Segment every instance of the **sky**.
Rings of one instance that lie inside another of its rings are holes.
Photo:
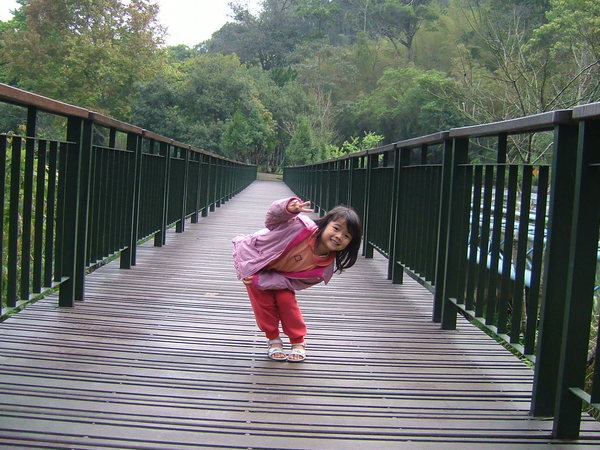
[[[221,28],[226,22],[231,21],[229,16],[230,12],[228,4],[231,0],[156,0],[160,7],[159,18],[160,23],[167,28],[166,45],[173,45],[184,44],[191,47],[211,37],[212,33]],[[0,20],[6,20],[11,18],[10,10],[18,8],[18,4],[13,0],[0,0]],[[255,14],[260,0],[246,0],[250,10]]]

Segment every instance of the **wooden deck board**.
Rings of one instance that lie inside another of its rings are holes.
[[[407,276],[405,285],[393,285],[385,279],[386,262],[380,255],[371,260],[360,258],[356,266],[324,286],[317,286],[298,294],[309,328],[307,361],[301,364],[273,362],[266,358],[264,340],[256,326],[243,285],[235,279],[231,256],[231,237],[260,229],[269,201],[292,194],[281,182],[257,182],[195,225],[187,223],[184,234],[169,233],[166,247],[156,249],[150,242],[138,247],[137,264],[131,270],[120,270],[117,262],[106,265],[86,278],[86,299],[71,309],[58,308],[55,296],[40,301],[0,325],[0,448],[197,448],[201,447],[260,448],[527,448],[538,445],[591,447],[600,445],[600,425],[585,416],[580,441],[559,443],[550,441],[551,420],[534,420],[528,416],[533,371],[480,331],[460,319],[457,331],[444,331],[431,321],[432,295]]]

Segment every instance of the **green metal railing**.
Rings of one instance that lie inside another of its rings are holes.
[[[600,409],[600,369],[598,341],[590,346],[590,328],[598,329],[597,311],[593,313],[594,301],[598,309],[600,200],[600,102],[574,108],[494,123],[455,129],[404,141],[312,165],[285,169],[284,180],[300,197],[313,201],[317,211],[326,211],[341,202],[358,210],[364,223],[363,253],[370,258],[375,249],[389,259],[388,278],[401,284],[405,272],[434,293],[433,319],[445,329],[455,329],[457,313],[465,315],[535,364],[531,409],[533,416],[554,416],[554,437],[562,439],[575,439],[579,432],[582,402],[598,414]],[[529,143],[534,137],[548,139],[551,154],[544,163],[515,163],[507,161],[507,154],[519,141]],[[494,155],[484,160],[485,153]]]
[[[0,135],[0,190],[1,198],[0,257],[2,265],[0,314],[8,314],[36,297],[54,289],[59,289],[59,306],[70,306],[85,297],[85,273],[110,258],[119,255],[121,268],[129,268],[136,263],[136,247],[139,242],[152,237],[157,247],[166,243],[166,230],[174,224],[177,232],[183,232],[187,220],[194,224],[256,179],[256,167],[223,158],[88,110],[56,101],[5,85],[0,83],[0,104],[8,104],[22,112],[25,131]],[[65,138],[48,139],[38,136],[37,127],[41,115],[64,120]]]

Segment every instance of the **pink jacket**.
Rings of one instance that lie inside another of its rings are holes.
[[[233,258],[238,280],[253,275],[253,283],[260,289],[280,289],[301,290],[323,281],[327,283],[331,279],[334,269],[334,262],[325,267],[319,267],[307,271],[292,273],[284,273],[273,271],[263,271],[262,269],[278,258],[299,242],[309,237],[317,228],[313,220],[304,215],[290,213],[287,209],[288,202],[297,198],[280,199],[272,203],[267,212],[265,220],[265,228],[253,234],[236,236],[232,241],[234,246]]]

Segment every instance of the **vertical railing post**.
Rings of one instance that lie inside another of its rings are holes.
[[[340,161],[339,186],[339,192],[340,200],[343,196],[344,200],[344,204],[350,206],[350,186],[349,182],[350,172],[350,165],[351,161],[348,157]],[[342,184],[342,173],[346,172],[344,179],[346,183]]]
[[[326,192],[325,181],[327,177],[326,174],[326,164],[322,163],[318,165],[318,174],[317,191],[316,195],[318,199],[319,211],[321,217],[326,209]]]
[[[160,154],[164,155],[162,176],[160,181],[162,194],[160,209],[160,231],[154,235],[154,246],[161,247],[166,243],[166,233],[168,209],[170,162],[170,146],[165,142],[160,142]]]
[[[30,290],[31,244],[32,218],[33,179],[37,112],[37,108],[33,106],[29,106],[27,110],[27,114],[25,156],[25,168],[23,176],[23,196],[21,242],[21,268],[20,298],[24,300],[28,299]]]
[[[189,170],[190,158],[190,154],[191,150],[187,149],[180,149],[185,152],[184,157],[184,174],[182,194],[181,203],[181,208],[179,212],[178,220],[176,224],[176,233],[180,233],[184,232],[185,228],[186,215],[187,209],[187,198]]]
[[[8,251],[6,265],[7,277],[6,300],[8,306],[13,307],[17,305],[18,297],[18,268],[19,264],[18,259],[19,211],[19,202],[21,179],[21,169],[22,137],[16,136],[11,139],[10,185],[10,192],[8,222]],[[62,265],[59,271],[62,272]]]
[[[213,162],[213,157],[208,154],[207,161],[207,169],[206,173],[207,179],[207,191],[206,195],[207,201],[207,214],[215,210],[214,203],[213,198],[214,200],[214,190],[215,168]]]
[[[333,174],[334,170],[333,172],[334,162],[324,163],[325,170],[326,170],[323,182],[323,188],[324,200],[323,202],[325,211],[328,211],[332,209],[332,199],[336,193],[331,191],[331,181]]]
[[[466,251],[466,245],[461,238],[462,228],[464,221],[465,203],[470,201],[465,198],[464,168],[459,166],[468,162],[468,151],[469,141],[465,138],[455,138],[453,144],[449,162],[450,167],[443,171],[449,173],[449,179],[446,187],[449,191],[448,196],[449,201],[445,241],[446,245],[446,251],[444,267],[444,281],[443,286],[436,286],[436,290],[442,288],[441,323],[442,329],[456,329],[457,309],[450,299],[457,298],[461,295],[459,291],[461,259],[465,259]]]
[[[432,318],[433,322],[441,322],[443,299],[443,289],[445,278],[446,256],[448,233],[448,221],[450,205],[450,198],[451,186],[450,181],[452,177],[452,166],[451,164],[453,140],[447,138],[444,142],[443,152],[442,173],[440,193],[440,205],[438,213],[438,233],[436,253],[435,279],[433,280],[435,288],[433,310]]]
[[[136,179],[138,162],[138,157],[141,157],[141,147],[140,138],[135,132],[127,132],[127,142],[126,146],[129,153],[128,158],[131,163],[127,167],[130,172],[128,181],[127,179],[125,209],[125,225],[124,230],[126,246],[121,253],[120,262],[120,268],[125,269],[129,269],[134,263],[134,249],[137,243],[136,214],[137,192],[138,180]]]
[[[324,166],[323,164],[319,164],[316,169],[317,170],[316,174],[315,193],[315,197],[319,206],[318,211],[321,216],[323,215],[323,210],[325,209],[325,205],[323,205],[323,178],[324,178],[323,174]]]
[[[335,163],[336,173],[335,198],[333,204],[334,207],[340,204],[340,199],[341,181],[341,177],[343,162],[343,160],[336,160]]]
[[[552,416],[555,412],[559,366],[558,350],[561,346],[563,333],[563,319],[565,311],[565,298],[567,290],[568,266],[570,248],[569,237],[572,231],[573,223],[572,215],[564,212],[574,210],[574,182],[576,171],[576,158],[572,155],[577,146],[577,127],[573,125],[561,124],[555,127],[550,196],[547,243],[545,253],[544,293],[540,310],[540,320],[532,396],[531,410],[532,416]]]
[[[103,208],[106,212],[105,221],[101,227],[103,230],[103,239],[102,248],[107,252],[114,248],[114,244],[117,239],[117,234],[116,230],[118,229],[117,220],[118,215],[114,208],[114,200],[116,196],[113,189],[108,189],[105,196]],[[109,130],[108,146],[111,150],[106,157],[104,172],[104,177],[107,181],[107,187],[112,174],[114,175],[113,170],[114,166],[116,142],[116,129],[112,126]],[[117,188],[119,185],[118,183],[113,187]]]
[[[215,170],[216,175],[215,182],[215,206],[220,209],[221,205],[221,200],[223,197],[223,165],[221,160],[215,158],[215,166],[216,172]]]
[[[403,152],[401,148],[394,144],[394,162],[392,188],[392,205],[390,231],[390,237],[388,247],[390,252],[388,264],[388,279],[391,279],[394,284],[403,284],[403,268],[398,266],[398,248],[399,234],[401,231],[399,227],[402,198],[402,192],[400,187],[400,183],[402,175],[402,167],[401,156]]]
[[[229,201],[237,191],[236,186],[236,181],[235,179],[238,172],[238,166],[229,160],[227,163],[228,176],[227,174],[227,187],[225,201]]]
[[[319,213],[321,205],[320,202],[320,192],[321,170],[321,164],[317,165],[310,166],[313,173],[313,178],[314,182],[310,188],[312,192],[312,200],[314,203],[315,209],[315,213]]]
[[[576,164],[574,201],[573,208],[573,223],[569,243],[570,252],[568,261],[563,261],[564,266],[568,269],[567,277],[566,306],[564,316],[564,335],[560,349],[557,403],[552,436],[559,439],[577,439],[579,436],[582,400],[571,392],[571,388],[584,389],[588,352],[588,342],[590,335],[590,319],[592,315],[596,268],[598,233],[600,226],[600,209],[589,205],[597,204],[600,196],[600,120],[585,120],[580,122]]]
[[[83,143],[83,130],[84,120],[79,117],[69,117],[67,123],[67,142],[65,160],[61,167],[62,171],[59,175],[64,181],[64,192],[61,199],[62,203],[61,209],[62,217],[60,221],[61,231],[61,243],[59,276],[62,281],[59,291],[59,306],[73,306],[75,297],[75,288],[77,239],[79,206],[79,183],[81,158]]]
[[[194,157],[196,161],[197,165],[196,175],[195,182],[195,196],[194,211],[191,217],[191,223],[198,223],[199,219],[199,212],[201,208],[201,202],[200,198],[201,192],[201,172],[202,167],[201,162],[201,154],[197,153],[194,153]]]
[[[214,212],[216,208],[216,188],[217,184],[218,174],[217,160],[211,155],[209,162],[210,167],[209,190],[209,208],[210,212]]]
[[[48,150],[46,141],[40,141],[38,144],[38,152],[36,190],[36,199],[35,224],[33,274],[32,292],[37,293],[42,292],[43,280],[44,248],[43,242],[44,238],[44,227],[47,231],[50,228],[49,223],[51,219],[51,212],[50,206],[53,204],[48,191],[47,208],[43,208],[44,202],[44,198],[46,190],[46,186],[50,184],[46,177],[46,170],[49,165],[47,155]],[[46,258],[46,266],[51,265],[52,258]],[[4,192],[3,186],[0,186],[0,192]],[[6,173],[0,167],[0,173]],[[0,218],[0,223],[4,223],[2,218]]]
[[[91,120],[83,120],[82,135],[80,150],[80,162],[79,185],[78,189],[79,193],[78,205],[79,203],[77,222],[77,240],[75,268],[75,277],[74,296],[75,300],[84,300],[85,292],[85,281],[87,254],[89,203],[89,198],[91,171],[91,162],[93,127]]]
[[[378,156],[379,155],[371,155],[367,149],[366,154],[367,165],[366,170],[365,191],[363,212],[364,210],[363,227],[363,234],[364,238],[363,243],[363,256],[366,258],[373,258],[373,246],[369,244],[369,226],[371,210],[370,212],[371,182],[373,163]]]
[[[489,274],[486,288],[488,293],[485,317],[485,324],[491,324],[495,323],[498,303],[497,298],[498,283],[499,277],[498,271],[500,258],[500,251],[502,235],[502,223],[505,192],[505,185],[507,145],[507,133],[502,133],[498,135],[496,164],[496,175],[492,190],[494,196],[492,217],[493,221],[489,251],[490,255],[489,270]],[[485,249],[481,249],[483,253]]]
[[[314,165],[312,166],[305,166],[300,169],[300,175],[305,174],[310,180],[310,184],[306,185],[304,191],[308,199],[312,201],[315,206],[318,202],[317,193],[317,188],[318,174],[317,169]],[[315,212],[318,212],[318,208],[315,207]]]
[[[229,165],[228,161],[221,161],[221,174],[220,187],[221,191],[220,196],[220,202],[219,207],[226,203],[228,195],[229,175]]]
[[[143,160],[143,136],[138,134],[137,145],[135,149],[135,156],[134,177],[135,181],[134,186],[133,220],[133,230],[132,239],[131,256],[132,254],[131,263],[132,265],[136,265],[137,247],[137,242],[140,237],[139,234],[141,195]]]
[[[208,217],[209,207],[209,190],[210,168],[210,158],[207,154],[203,154],[201,160],[201,196],[202,208],[201,217]]]
[[[322,166],[321,178],[321,182],[320,186],[321,190],[320,197],[321,195],[322,215],[329,209],[329,196],[330,192],[329,190],[330,168],[330,163],[323,163]]]
[[[6,263],[4,256],[5,249],[4,244],[4,238],[5,208],[6,172],[7,148],[8,144],[6,135],[0,135],[0,174],[4,174],[0,178],[0,191],[2,194],[0,197],[0,222],[3,226],[0,229],[0,267],[4,267]],[[0,293],[3,293],[4,283],[3,277],[0,277]],[[4,300],[0,294],[0,314],[2,311],[2,300]]]
[[[314,204],[316,213],[320,213],[321,207],[322,206],[320,202],[321,200],[321,169],[322,165],[318,164],[320,165],[315,165],[311,166],[313,172],[314,182],[311,188],[312,193],[312,197]]]
[[[354,174],[357,167],[358,162],[358,158],[353,157],[349,159],[348,164],[348,171],[349,169],[348,178],[348,183],[347,190],[348,188],[347,196],[348,200],[347,201],[349,206],[354,206],[353,192]]]

